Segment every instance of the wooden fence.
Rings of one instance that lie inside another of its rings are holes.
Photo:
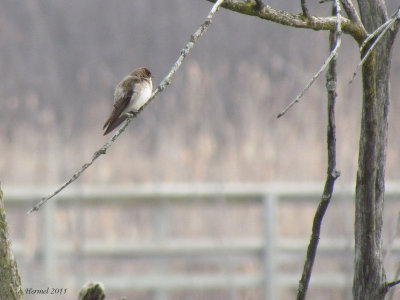
[[[184,203],[195,202],[200,198],[206,201],[223,197],[225,202],[260,202],[263,217],[261,238],[251,238],[229,239],[223,242],[207,239],[175,240],[165,235],[158,240],[136,243],[131,242],[115,243],[110,246],[100,242],[85,243],[79,250],[81,257],[137,257],[144,256],[165,258],[188,254],[195,256],[213,256],[227,253],[231,255],[240,254],[260,257],[263,265],[259,274],[210,274],[189,276],[168,274],[162,271],[158,274],[139,276],[105,277],[100,279],[108,290],[153,290],[156,299],[167,299],[170,290],[214,289],[224,289],[258,287],[262,289],[264,299],[280,299],[279,293],[281,289],[287,287],[296,288],[300,274],[282,271],[279,265],[290,256],[296,256],[303,260],[309,238],[285,238],[279,236],[278,219],[280,205],[294,203],[308,203],[316,207],[323,187],[322,183],[297,184],[281,183],[266,184],[248,183],[227,184],[215,183],[208,183],[176,184],[158,184],[123,186],[78,187],[68,189],[50,201],[35,215],[26,218],[42,218],[40,234],[44,237],[38,254],[44,271],[43,277],[50,281],[61,281],[63,275],[57,271],[60,257],[76,255],[76,250],[71,242],[57,240],[55,226],[57,211],[69,206],[78,199],[86,205],[101,206],[112,199],[113,203],[129,204],[133,206],[145,203],[154,203],[154,207],[162,207],[154,221],[154,230],[162,233],[166,221],[160,199],[168,198],[169,203],[180,201]],[[50,188],[19,187],[11,188],[4,187],[6,209],[20,210],[25,209],[50,192]],[[322,237],[317,255],[339,255],[353,257],[353,241],[347,237],[326,238]],[[351,286],[352,275],[341,272],[330,272],[313,277],[310,287],[322,287],[339,288]],[[353,206],[354,186],[343,186],[337,185],[332,202],[349,207]],[[386,200],[394,203],[400,201],[400,184],[387,184]],[[17,258],[24,255],[24,242],[19,239],[12,241]],[[391,254],[400,255],[400,244],[395,241],[390,246]]]

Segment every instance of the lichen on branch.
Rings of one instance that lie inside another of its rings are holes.
[[[286,11],[275,9],[266,4],[260,8],[255,1],[225,0],[221,6],[226,9],[247,15],[254,16],[283,25],[298,28],[302,28],[316,30],[326,30],[328,31],[335,30],[336,26],[336,17],[332,16],[326,17],[311,16],[306,16],[302,13],[298,14],[290,13]],[[366,37],[366,31],[356,23],[346,18],[342,18],[342,31],[347,34],[349,34],[360,44]],[[217,0],[206,0],[213,3]]]

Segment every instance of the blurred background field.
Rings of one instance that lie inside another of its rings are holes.
[[[287,263],[280,262],[279,269],[295,283],[281,289],[279,299],[292,299],[302,266],[302,261],[311,226],[311,220],[326,172],[325,128],[326,95],[324,78],[320,78],[297,106],[278,121],[275,116],[297,95],[328,55],[327,32],[314,32],[284,27],[254,18],[220,10],[205,35],[200,39],[169,87],[134,120],[119,141],[71,187],[71,197],[37,214],[26,216],[26,212],[31,205],[73,174],[110,137],[103,137],[101,128],[111,109],[114,86],[127,74],[137,67],[146,66],[153,72],[155,86],[166,75],[190,36],[204,19],[212,5],[206,1],[139,1],[117,0],[60,1],[30,0],[22,3],[10,0],[1,0],[0,8],[0,178],[24,287],[43,288],[49,286],[68,287],[70,292],[65,299],[74,298],[84,281],[119,275],[132,278],[131,289],[110,288],[110,297],[126,296],[130,299],[263,299],[265,283],[259,280],[265,272],[267,213],[264,208],[265,190],[280,188],[280,194],[295,187],[299,192],[293,199],[301,198],[301,190],[312,185],[309,201],[278,201],[275,253],[277,260],[279,249],[289,249],[277,241],[289,236],[299,250]],[[339,235],[343,248],[324,254],[320,268],[341,273],[351,285],[353,223],[351,189],[356,173],[360,115],[360,76],[352,85],[347,84],[359,60],[357,45],[345,36],[338,62],[337,132],[339,184],[346,192],[346,205],[333,204],[324,227],[328,244],[329,237]],[[395,47],[393,57],[387,177],[393,183],[400,180],[400,123],[398,119],[400,67],[399,48]],[[152,280],[140,279],[141,274],[160,276],[153,284],[168,285],[167,278],[170,273],[182,276],[190,287],[160,293],[150,288]],[[338,285],[325,290],[315,287],[313,299],[348,299],[349,286]],[[392,200],[387,206],[386,239],[387,244],[395,232],[399,204]],[[223,283],[229,288],[194,288],[189,279],[204,273],[218,276],[206,282]],[[178,201],[168,193],[150,197],[134,194],[143,189],[155,192],[166,185],[172,194],[183,187],[191,191]],[[225,191],[232,186],[248,191],[248,185],[257,188],[236,202]],[[299,13],[299,2],[268,1],[274,7]],[[330,5],[314,2],[310,3],[311,14],[330,15]],[[250,284],[249,288],[235,287],[235,273]],[[212,197],[201,195],[210,185],[220,191]],[[396,254],[386,265],[392,275],[396,270]],[[92,244],[97,254],[85,254],[85,244]],[[91,200],[87,200],[86,190],[97,191]],[[186,249],[174,253],[169,247],[177,249],[175,242]],[[396,6],[396,1],[388,1],[389,12]],[[53,208],[54,221],[45,218]],[[392,184],[394,200],[398,185]],[[203,250],[196,249],[186,243],[197,245]],[[119,186],[129,194],[121,195]],[[210,248],[216,250],[218,254],[210,254]],[[30,296],[25,299],[44,299]]]

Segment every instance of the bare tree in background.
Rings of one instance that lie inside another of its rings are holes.
[[[399,282],[387,282],[382,260],[382,238],[383,210],[385,183],[385,171],[388,125],[389,97],[389,80],[392,49],[399,25],[400,14],[399,10],[389,17],[384,0],[358,0],[358,12],[351,0],[339,0],[348,18],[341,17],[341,27],[343,32],[351,36],[359,44],[362,63],[362,86],[363,90],[361,131],[359,145],[359,156],[356,187],[355,208],[355,258],[353,288],[353,298],[359,300],[370,300],[384,299],[388,289]],[[311,15],[305,0],[301,0],[299,6],[303,13],[295,14],[271,8],[260,0],[250,1],[226,0],[222,6],[227,9],[284,25],[299,28],[304,28],[316,30],[335,30],[335,17],[317,17]],[[302,277],[298,293],[298,299],[305,299],[308,283],[308,279],[304,285]],[[311,272],[313,258],[307,255],[306,264],[311,260],[311,266],[307,272]],[[292,102],[297,103],[301,97]],[[317,232],[316,241],[320,238]],[[323,214],[318,217],[322,220]]]

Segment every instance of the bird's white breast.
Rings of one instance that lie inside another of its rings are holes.
[[[137,111],[148,101],[152,94],[152,83],[150,80],[150,84],[144,84],[140,89],[140,90],[135,91],[133,95],[132,94],[131,104],[130,106],[132,111]]]

